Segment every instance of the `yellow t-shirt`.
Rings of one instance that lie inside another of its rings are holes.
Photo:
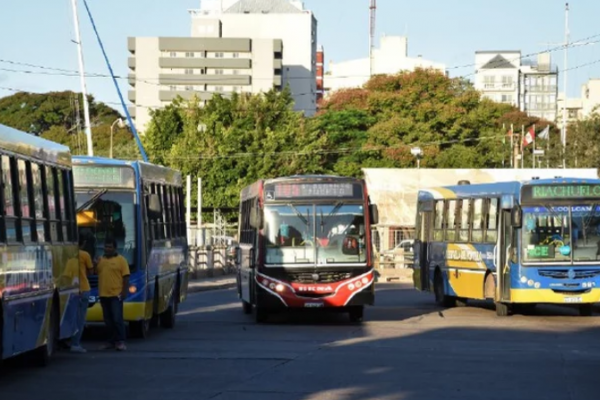
[[[62,275],[59,277],[59,281],[58,283],[59,287],[64,288],[69,287],[73,285],[78,284],[79,277],[78,268],[78,261],[75,257],[68,260]]]
[[[120,295],[123,291],[123,278],[130,275],[130,269],[127,261],[121,254],[110,258],[102,257],[98,264],[99,297],[115,297]]]
[[[88,270],[92,270],[93,266],[90,254],[83,250],[79,250],[79,273],[80,291],[84,292],[86,291],[90,291],[91,289],[87,276]]]

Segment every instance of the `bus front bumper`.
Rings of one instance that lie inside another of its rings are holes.
[[[146,310],[151,309],[151,304],[149,305],[144,302],[129,302],[125,301],[123,304],[123,315],[125,321],[138,321],[143,320],[148,318],[146,315]],[[93,306],[89,307],[87,313],[86,322],[94,323],[95,322],[104,322],[103,315],[101,306],[99,302],[96,302]]]
[[[565,293],[564,291],[556,292],[551,289],[511,289],[510,294],[510,301],[514,303],[535,303],[558,304],[587,304],[600,302],[600,289],[590,289],[584,292]]]

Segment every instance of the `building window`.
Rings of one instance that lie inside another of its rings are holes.
[[[213,91],[218,92],[223,92],[223,87],[221,86],[215,86],[215,90]]]
[[[185,86],[185,90],[188,91],[193,91],[194,89],[194,87],[192,86]]]
[[[194,70],[192,69],[185,69],[185,74],[194,74]]]
[[[512,103],[513,101],[513,96],[511,95],[501,95],[501,102],[504,103]]]
[[[194,52],[186,52],[185,56],[188,58],[194,58],[195,54],[194,56]]]
[[[216,53],[215,52],[215,57],[218,58],[224,58],[224,53],[220,52]]]
[[[240,91],[240,87],[236,86],[233,86],[232,89],[233,92],[238,92]]]
[[[170,52],[170,57],[174,58],[177,57],[177,53],[175,52]]]
[[[177,90],[177,86],[173,85],[171,85],[170,87],[169,85],[169,90],[171,91],[175,91]]]
[[[484,76],[484,88],[487,89],[493,89],[495,86],[495,76]]]
[[[218,75],[223,75],[224,73],[225,72],[221,69],[217,69],[216,71],[215,69],[215,74]]]
[[[233,75],[238,75],[239,74],[239,70],[232,70]]]
[[[235,52],[237,53],[233,53],[232,57],[235,58],[239,58],[239,53]]]

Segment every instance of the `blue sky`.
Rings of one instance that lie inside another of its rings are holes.
[[[450,68],[473,63],[475,50],[521,50],[524,54],[538,52],[549,47],[546,43],[559,43],[564,41],[564,0],[378,0],[377,35],[409,35],[409,56],[421,54],[424,58],[444,63]],[[74,37],[70,0],[2,0],[0,16],[0,59],[74,70],[78,69],[76,47],[71,41]],[[115,73],[125,76],[128,72],[126,43],[129,36],[188,36],[190,29],[188,9],[199,7],[199,0],[88,0]],[[368,0],[305,0],[305,6],[315,13],[319,23],[318,40],[325,48],[327,61],[339,61],[366,56],[368,52]],[[0,87],[39,92],[54,90],[80,90],[79,78],[19,73],[5,70],[41,70],[0,62]],[[576,40],[600,34],[597,19],[600,14],[600,0],[575,0],[570,2],[571,39]],[[107,73],[107,69],[81,0],[79,10],[86,67],[87,72]],[[569,96],[579,96],[581,84],[590,78],[600,78],[600,61],[598,63],[569,71]],[[118,102],[118,96],[109,78],[87,78],[88,91],[101,101]],[[599,43],[571,49],[569,53],[569,68],[600,60],[600,47]],[[472,74],[473,66],[450,69],[451,76]],[[562,71],[564,54],[560,51],[552,54],[552,60]],[[125,96],[129,88],[126,81],[120,80],[120,87]],[[0,89],[0,97],[12,94],[7,89]]]

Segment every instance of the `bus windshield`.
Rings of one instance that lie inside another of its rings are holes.
[[[79,212],[77,218],[79,233],[90,238],[84,250],[89,252],[93,259],[102,255],[104,251],[104,242],[107,237],[112,237],[116,239],[118,252],[126,258],[132,271],[136,268],[135,250],[136,246],[135,205],[135,194],[130,192],[113,192],[109,191],[98,197],[85,208]],[[76,199],[78,207],[82,205],[98,194],[97,189],[84,192],[76,192]]]
[[[364,206],[357,204],[346,204],[339,202],[331,205],[313,204],[266,205],[265,213],[266,264],[278,265],[291,264],[302,264],[321,265],[366,263],[366,258]]]
[[[587,263],[600,261],[600,203],[565,206],[553,206],[549,204],[542,205],[538,207],[530,206],[523,208],[523,262],[548,263]]]

